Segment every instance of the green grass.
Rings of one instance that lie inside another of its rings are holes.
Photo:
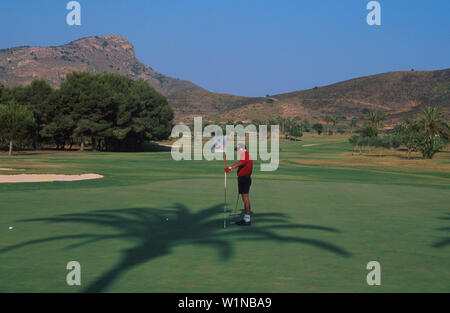
[[[251,196],[253,214],[253,226],[243,229],[236,226],[223,229],[223,164],[219,161],[173,161],[169,152],[140,153],[46,152],[34,154],[23,153],[12,158],[0,153],[0,166],[26,170],[21,173],[98,173],[104,175],[103,179],[89,181],[21,184],[0,184],[0,292],[79,292],[83,291],[146,292],[450,292],[450,266],[449,153],[439,153],[435,160],[404,160],[401,152],[388,152],[384,157],[353,154],[345,136],[328,137],[306,136],[302,142],[281,142],[280,168],[275,172],[260,172],[256,161]],[[81,262],[82,287],[66,286],[66,264],[73,260]],[[369,287],[366,283],[366,264],[373,260],[381,262],[382,286]],[[234,178],[229,180],[228,199],[233,208],[236,197],[236,183]]]

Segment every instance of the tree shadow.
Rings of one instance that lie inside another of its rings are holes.
[[[163,145],[159,143],[155,142],[146,142],[142,144],[141,149],[139,152],[170,152],[172,148],[171,147],[170,145]]]
[[[405,154],[406,155],[393,154],[392,156],[395,158],[403,160],[423,160],[423,157],[419,155],[410,155],[410,157],[409,157]]]
[[[279,213],[269,213],[257,214],[251,227],[240,227],[232,224],[224,230],[221,214],[222,205],[218,205],[196,212],[192,212],[182,204],[176,204],[168,209],[142,208],[132,208],[113,210],[98,210],[85,213],[60,215],[54,217],[23,220],[19,222],[72,223],[88,224],[112,228],[116,232],[105,234],[88,234],[57,236],[28,241],[9,247],[0,250],[0,254],[16,249],[36,244],[54,241],[80,239],[78,243],[68,245],[64,248],[70,249],[105,240],[126,240],[135,243],[133,247],[122,250],[122,258],[115,266],[104,273],[83,291],[88,292],[100,292],[105,290],[126,271],[138,265],[170,253],[174,247],[191,244],[209,246],[216,249],[221,260],[226,261],[233,257],[233,242],[237,240],[242,241],[274,241],[288,243],[306,244],[343,257],[348,257],[352,255],[344,249],[333,244],[317,239],[283,235],[276,232],[278,230],[296,229],[300,230],[305,229],[339,233],[338,229],[314,225],[289,223],[286,215]]]
[[[4,154],[0,154],[0,156],[5,157],[11,158],[19,156],[37,156],[45,154],[44,152],[28,152],[20,150],[21,151],[16,151],[10,156],[8,155],[8,151],[0,151],[0,152],[4,152]]]
[[[447,237],[433,244],[432,247],[438,248],[442,248],[448,245],[450,245],[450,237]],[[450,221],[450,213],[446,213],[446,215],[442,217],[439,217],[438,219],[446,221]],[[441,227],[436,229],[436,230],[441,231],[448,233],[450,232],[450,227]]]

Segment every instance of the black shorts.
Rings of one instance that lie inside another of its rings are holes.
[[[250,177],[244,176],[239,176],[238,179],[238,190],[239,194],[248,194],[252,182]]]

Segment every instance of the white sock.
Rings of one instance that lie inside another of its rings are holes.
[[[245,214],[244,216],[244,220],[245,222],[249,222],[250,220],[250,215]]]

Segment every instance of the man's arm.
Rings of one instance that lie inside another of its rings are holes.
[[[235,168],[239,167],[245,164],[247,162],[243,160],[240,161],[229,167],[225,168],[225,172],[227,172],[227,173],[234,169]]]

